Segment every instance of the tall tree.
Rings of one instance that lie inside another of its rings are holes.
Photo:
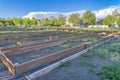
[[[47,17],[46,19],[42,19],[41,22],[42,25],[46,26],[50,25],[50,21]]]
[[[21,18],[17,18],[15,16],[12,20],[14,25],[17,26],[21,26],[21,25],[23,21]]]
[[[29,27],[27,26],[31,24],[31,23],[29,18],[24,18],[23,20],[23,24],[27,27]]]
[[[5,18],[0,17],[0,26],[6,26],[5,21],[4,23],[5,19]]]
[[[7,18],[6,21],[6,25],[11,26],[9,25],[13,25],[13,19],[11,18]]]
[[[32,24],[36,25],[37,23],[37,19],[33,17],[31,20],[31,24]]]
[[[52,16],[49,17],[50,23],[50,25],[53,26],[54,24],[55,18]]]
[[[120,16],[117,20],[116,24],[120,27]]]
[[[66,22],[66,18],[62,15],[61,14],[58,18],[58,21],[60,25],[64,25]]]
[[[78,13],[74,13],[76,14],[71,14],[68,19],[68,22],[74,25],[79,25],[80,23],[80,18]]]
[[[85,25],[87,27],[89,25],[96,24],[96,18],[94,14],[90,11],[89,10],[85,12],[82,17],[82,21]]]
[[[55,19],[54,22],[54,26],[60,26],[62,24],[58,21],[60,20]]]
[[[111,28],[114,26],[115,22],[115,17],[111,15],[109,15],[105,17],[103,21],[103,24],[106,25],[107,25]]]

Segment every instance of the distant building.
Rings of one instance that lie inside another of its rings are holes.
[[[88,28],[98,28],[107,29],[110,28],[106,25],[89,25]]]

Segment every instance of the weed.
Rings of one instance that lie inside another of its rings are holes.
[[[68,72],[67,75],[69,75],[71,77],[77,77],[77,75],[73,72]]]
[[[98,74],[101,78],[101,80],[120,80],[120,62],[116,62],[116,64],[114,66],[110,65],[103,67],[102,69]]]
[[[107,50],[106,49],[102,49],[100,53],[99,54],[101,58],[107,58],[108,57]]]
[[[116,60],[116,61],[120,59],[120,54],[117,52],[115,52],[111,54],[111,56],[112,60]]]
[[[89,72],[93,73],[97,73],[96,72],[95,70],[91,68],[90,70],[89,68]]]
[[[84,54],[81,56],[87,57],[91,57],[95,55],[96,53],[96,49],[92,48],[93,49],[90,49]]]
[[[52,40],[52,36],[49,36],[49,40]]]
[[[21,46],[23,44],[21,42],[17,42],[16,44],[17,46]]]
[[[86,41],[89,42],[91,42],[96,40],[96,38],[90,38]]]
[[[88,62],[84,61],[83,62],[79,62],[79,65],[82,66],[94,67],[95,67],[97,66],[93,63]]]
[[[62,63],[58,66],[61,67],[69,67],[73,64],[71,64],[71,60],[69,60],[65,62],[60,62]]]
[[[109,49],[110,52],[117,52],[119,50],[118,46],[111,46]]]

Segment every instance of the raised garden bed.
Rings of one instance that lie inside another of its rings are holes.
[[[36,32],[32,33],[34,32],[28,33],[21,33],[17,34],[19,33],[15,34],[4,34],[0,36],[0,46],[6,46],[4,47],[11,46],[17,46],[17,42],[19,42],[23,45],[37,43],[44,41],[53,40],[60,39],[68,37],[79,36],[86,36],[90,34],[86,33],[71,33],[61,32],[57,32],[53,31],[55,32],[38,32],[34,33]]]
[[[118,62],[120,62],[120,56],[119,51],[120,53],[120,35],[118,38],[118,36],[106,42],[103,43],[105,44],[101,44],[90,49],[88,51],[77,58],[73,60],[71,60],[61,64],[60,66],[47,74],[42,76],[35,80],[66,80],[64,79],[73,80],[119,80],[120,70],[119,72],[120,64],[120,63],[118,65]],[[103,53],[105,54],[104,57],[100,55],[103,55]],[[117,52],[117,56],[116,54]],[[117,66],[116,65],[117,62]],[[61,76],[63,77],[60,77]]]
[[[11,60],[10,61],[8,57],[11,55],[6,53],[8,52],[6,52],[2,53],[2,58],[4,63],[8,68],[10,72],[14,75],[18,75],[29,70],[39,67],[41,65],[46,64],[53,61],[58,59],[64,56],[69,55],[74,52],[76,52],[76,51],[85,49],[85,48],[100,42],[105,40],[111,37],[107,37],[107,38],[102,39],[94,42],[85,44],[79,45],[75,47],[70,48],[60,51],[59,51],[55,53],[50,54],[42,57],[40,57],[36,59],[30,60],[32,61],[25,62],[20,64],[16,63],[14,64]],[[15,52],[14,54],[16,54]]]

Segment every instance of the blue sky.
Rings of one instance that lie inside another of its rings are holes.
[[[64,12],[76,11],[81,10],[97,10],[106,8],[113,5],[118,5],[120,4],[120,0],[0,0],[0,17],[15,17],[13,16],[17,17],[21,17],[26,15],[30,12],[41,11],[49,11]]]

